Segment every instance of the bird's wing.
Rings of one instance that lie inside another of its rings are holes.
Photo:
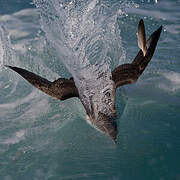
[[[21,68],[9,66],[5,66],[15,71],[19,74],[30,83],[35,87],[39,89],[47,94],[60,100],[65,100],[72,97],[79,97],[78,91],[76,87],[73,79],[69,79],[61,78],[58,79],[53,82],[49,81],[48,80],[37,75],[31,72]]]
[[[146,39],[145,28],[143,20],[142,19],[139,21],[138,30],[138,44],[139,48],[143,51],[143,55],[145,56],[147,51],[146,43]]]
[[[112,72],[112,80],[113,80],[115,84],[115,88],[117,88],[120,86],[127,84],[134,83],[139,77],[143,72],[150,61],[153,55],[158,41],[162,30],[162,26],[160,26],[156,31],[152,33],[148,40],[146,42],[146,46],[147,50],[144,57],[144,55],[142,49],[140,50],[135,58],[131,64],[123,64],[115,68]]]

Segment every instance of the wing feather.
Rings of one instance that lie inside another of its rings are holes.
[[[141,19],[138,26],[138,45],[139,47],[143,52],[144,57],[146,54],[147,49],[146,44],[146,39],[145,28],[143,20]]]
[[[162,26],[160,26],[157,30],[153,32],[149,38],[146,43],[147,45],[147,51],[145,55],[145,57],[142,50],[140,50],[135,58],[131,64],[123,64],[115,68],[112,72],[112,79],[115,83],[115,88],[119,88],[118,87],[123,85],[132,83],[136,82],[139,77],[143,72],[152,58],[153,55],[162,30]]]
[[[35,87],[39,89],[47,94],[60,100],[64,100],[73,97],[79,97],[78,91],[76,87],[73,79],[71,79],[59,78],[59,79],[54,81],[54,82],[49,81],[46,79],[42,77],[24,69],[17,67],[9,66],[5,66],[13,70],[19,74],[30,83]]]

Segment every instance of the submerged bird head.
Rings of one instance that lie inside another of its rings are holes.
[[[116,118],[115,99],[115,90],[113,87],[113,90],[107,91],[103,94],[103,98],[100,97],[102,97],[100,93],[98,94],[94,94],[94,96],[90,96],[89,99],[89,101],[87,101],[87,98],[83,100],[83,99],[80,98],[81,101],[86,111],[87,115],[87,122],[95,128],[108,136],[113,140],[116,145],[117,141],[117,124],[115,120]]]
[[[88,121],[100,131],[107,135],[111,137],[115,144],[117,143],[117,132],[118,134],[117,128],[117,124],[115,120],[116,114],[114,113],[110,115],[106,115],[100,112],[95,116],[94,114],[88,115]]]

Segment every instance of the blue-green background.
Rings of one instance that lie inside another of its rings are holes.
[[[147,30],[148,35],[162,24],[163,30],[154,56],[147,69],[137,83],[120,88],[117,92],[116,104],[118,113],[118,144],[114,145],[110,139],[97,131],[86,123],[86,116],[82,105],[78,99],[72,99],[62,102],[56,100],[35,89],[15,73],[3,67],[2,64],[12,64],[23,67],[39,74],[51,80],[57,79],[58,75],[69,77],[70,75],[63,63],[58,60],[53,51],[48,45],[40,26],[38,13],[30,0],[0,0],[0,25],[4,27],[5,34],[1,35],[1,39],[7,35],[13,51],[6,48],[7,53],[4,60],[1,57],[0,76],[0,180],[55,180],[68,179],[111,180],[180,180],[180,0],[159,0],[157,4],[153,0],[133,1],[140,7],[132,7],[126,10],[126,14],[119,22],[119,26],[121,30],[122,45],[126,51],[126,62],[131,62],[138,51],[137,40],[136,34],[138,21],[143,17]],[[1,45],[8,44],[6,40],[1,40]]]

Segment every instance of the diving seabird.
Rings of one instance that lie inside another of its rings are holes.
[[[69,98],[76,97],[80,98],[83,105],[89,118],[88,119],[95,127],[104,133],[112,138],[116,144],[117,132],[117,125],[115,119],[116,115],[114,99],[115,99],[115,93],[117,88],[124,85],[133,83],[137,81],[137,80],[143,72],[150,61],[153,55],[158,41],[162,30],[162,25],[154,32],[153,32],[146,42],[145,28],[142,18],[139,22],[138,31],[138,43],[140,50],[135,58],[131,64],[122,64],[115,68],[112,72],[112,79],[114,83],[113,87],[112,98],[113,100],[111,106],[111,111],[110,115],[106,115],[102,112],[98,112],[98,115],[95,115],[94,109],[89,110],[86,104],[82,100],[79,95],[79,93],[74,81],[73,78],[68,79],[64,78],[60,78],[52,82],[33,73],[21,68],[17,67],[9,66],[5,65],[19,74],[30,83],[37,88],[49,95],[63,101]]]

